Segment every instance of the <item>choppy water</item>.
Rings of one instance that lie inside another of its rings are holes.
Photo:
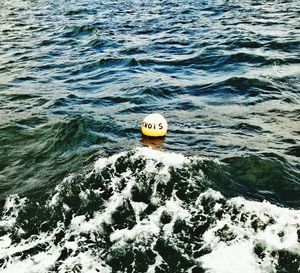
[[[255,272],[270,272],[295,273],[300,271],[300,104],[300,5],[299,1],[95,1],[88,0],[71,1],[1,1],[0,6],[0,272],[200,272],[214,273]],[[144,116],[153,112],[161,112],[169,122],[169,132],[164,141],[153,142],[141,138],[139,126]]]

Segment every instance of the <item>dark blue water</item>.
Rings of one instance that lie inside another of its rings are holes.
[[[206,272],[210,273],[257,272],[299,272],[300,262],[300,103],[300,8],[299,1],[91,1],[39,1],[0,1],[0,203],[1,207],[0,230],[0,269],[4,272],[137,272]],[[168,136],[160,141],[142,139],[140,131],[141,121],[148,113],[163,113],[169,124]]]

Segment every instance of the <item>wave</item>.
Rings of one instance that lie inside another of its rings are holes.
[[[97,159],[92,170],[81,173],[72,174],[66,178],[50,193],[45,192],[35,196],[23,197],[16,195],[9,196],[2,204],[2,212],[0,220],[0,268],[2,273],[13,272],[145,272],[213,272],[219,273],[232,272],[298,272],[300,264],[300,211],[276,206],[265,201],[261,202],[247,200],[241,197],[228,198],[212,188],[212,183],[200,166],[206,159],[197,157],[187,157],[181,154],[153,150],[149,148],[139,148]],[[215,160],[213,164],[218,165],[222,164]]]

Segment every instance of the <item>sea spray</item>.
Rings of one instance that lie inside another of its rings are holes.
[[[64,179],[47,197],[34,198],[8,197],[2,212],[0,227],[1,234],[0,257],[1,272],[39,272],[43,270],[50,272],[202,272],[230,273],[232,270],[250,272],[298,272],[300,264],[300,211],[279,207],[266,202],[248,201],[241,197],[226,198],[221,193],[210,188],[208,181],[200,168],[203,158],[187,157],[180,154],[157,151],[147,148],[140,148],[97,160],[92,171],[73,174]]]

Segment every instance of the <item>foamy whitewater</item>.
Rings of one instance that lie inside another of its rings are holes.
[[[211,189],[210,183],[201,169],[204,159],[159,151],[148,148],[139,148],[132,151],[124,152],[105,158],[98,159],[91,171],[71,175],[62,181],[49,196],[42,196],[38,199],[24,198],[14,195],[7,198],[3,207],[0,223],[0,265],[1,273],[70,272],[102,272],[198,272],[221,273],[299,272],[300,260],[300,211],[279,207],[266,202],[250,201],[240,197],[226,199],[220,192]]]

